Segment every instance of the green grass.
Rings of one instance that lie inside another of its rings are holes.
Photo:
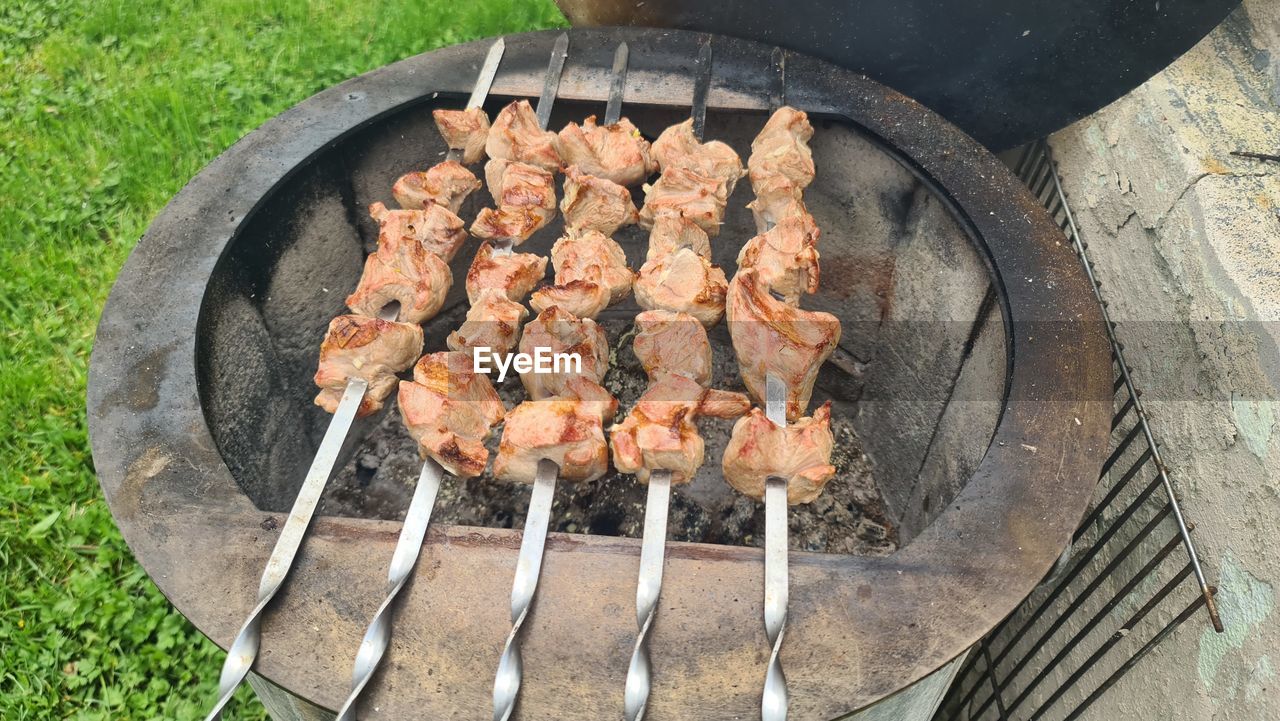
[[[551,0],[347,0],[343,2],[194,0],[154,3],[113,0],[0,1],[0,340],[0,719],[199,719],[213,697],[222,654],[169,606],[129,554],[102,499],[88,449],[84,407],[86,368],[96,321],[117,271],[152,217],[185,182],[223,149],[273,115],[336,82],[406,56],[477,37],[562,24]],[[265,718],[261,709],[244,690],[228,718]]]

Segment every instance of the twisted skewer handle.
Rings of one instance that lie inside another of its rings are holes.
[[[291,568],[318,503],[335,465],[344,441],[368,387],[367,381],[357,378],[349,380],[338,407],[330,423],[270,556],[259,585],[258,600],[229,649],[220,674],[218,698],[205,721],[218,721],[223,710],[251,669],[259,651],[261,614],[279,590]]]
[[[493,690],[494,721],[508,721],[514,712],[522,678],[522,662],[519,645],[522,628],[531,608],[539,577],[555,486],[559,469],[555,463],[544,459],[539,462],[522,539],[511,597],[511,612],[512,626],[501,656]]]
[[[771,648],[762,698],[762,721],[786,721],[789,701],[787,686],[780,659],[780,652],[785,634],[789,596],[787,522],[788,505],[787,480],[770,476],[765,481],[765,582],[764,611],[765,629]],[[766,376],[766,417],[778,427],[786,427],[786,385],[779,377],[771,373]]]
[[[648,640],[656,614],[661,590],[672,473],[666,469],[650,473],[636,602],[638,633],[626,679],[624,708],[626,721],[639,721],[644,716],[651,687],[651,664],[648,649]]]
[[[359,647],[354,666],[351,692],[336,716],[336,721],[355,721],[355,704],[376,671],[389,645],[391,629],[390,610],[396,598],[409,579],[419,557],[436,498],[444,475],[444,469],[432,458],[424,462],[389,568],[387,594],[374,616]]]

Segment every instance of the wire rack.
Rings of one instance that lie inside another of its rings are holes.
[[[1113,355],[1115,404],[1110,452],[1102,468],[1094,502],[1073,537],[1072,544],[1035,592],[971,651],[933,721],[1073,721],[1184,623],[1204,609],[1209,623],[1220,633],[1223,628],[1214,599],[1216,589],[1207,582],[1192,536],[1194,526],[1186,520],[1130,368],[1094,268],[1070,210],[1048,142],[1041,140],[1024,147],[1013,164],[1014,171],[1050,212],[1083,263],[1106,322]]]

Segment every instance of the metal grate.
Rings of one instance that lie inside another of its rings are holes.
[[[1207,583],[1191,535],[1193,525],[1186,521],[1128,364],[1091,261],[1067,203],[1049,145],[1043,139],[1024,147],[1013,169],[1056,220],[1083,263],[1107,324],[1116,376],[1111,451],[1101,470],[1097,500],[1076,532],[1071,546],[1036,592],[979,643],[962,668],[933,721],[1070,721],[1080,716],[1168,636],[1203,607],[1216,632],[1224,630],[1214,600],[1216,589]]]

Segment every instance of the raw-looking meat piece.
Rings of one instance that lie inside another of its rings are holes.
[[[479,292],[468,311],[464,322],[457,330],[449,334],[446,340],[447,347],[455,351],[464,351],[470,354],[477,348],[488,347],[492,353],[504,354],[514,348],[518,339],[521,326],[529,311],[521,304],[510,299],[502,289],[484,289]]]
[[[473,223],[471,233],[477,237],[489,240],[511,239],[517,246],[554,218],[556,209],[554,178],[549,172],[531,164],[494,159],[486,163],[486,180],[498,208],[483,208]]]
[[[623,186],[630,186],[640,182],[656,171],[657,165],[651,156],[650,144],[627,118],[622,118],[616,124],[601,126],[596,124],[596,116],[590,116],[581,125],[571,122],[560,131],[557,141],[557,146],[562,162],[566,165],[578,165],[583,172],[593,176],[606,179]]]
[[[565,283],[577,280],[600,282],[608,289],[610,303],[618,302],[630,294],[635,275],[627,264],[625,252],[619,244],[600,232],[591,230],[581,231],[571,229],[554,244],[551,250],[551,257],[557,283]]]
[[[423,341],[423,329],[416,324],[387,321],[378,318],[355,315],[341,315],[331,320],[321,345],[319,363],[314,382],[321,390],[314,400],[316,404],[331,413],[336,411],[349,380],[357,377],[367,381],[368,386],[357,413],[358,417],[368,416],[380,410],[385,400],[396,387],[398,373],[410,367],[421,352]]]
[[[527,372],[520,375],[529,398],[536,400],[559,394],[564,390],[566,382],[573,377],[580,376],[600,384],[609,366],[609,352],[605,330],[590,319],[578,318],[562,308],[554,306],[543,311],[526,325],[519,344],[519,351],[532,357],[538,354],[566,354],[578,359],[576,365],[571,364],[549,372]]]
[[[504,107],[496,117],[486,139],[485,150],[490,158],[529,163],[552,172],[559,171],[561,160],[556,148],[557,136],[554,132],[543,130],[539,125],[536,113],[527,100],[517,100]]]
[[[816,173],[811,148],[807,145],[814,132],[805,112],[784,106],[775,111],[752,143],[752,151],[748,161],[749,175],[753,188],[757,188],[759,183],[779,176],[784,177],[800,191],[811,183]]]
[[[540,255],[527,253],[495,254],[493,246],[486,242],[481,244],[468,271],[465,284],[469,302],[475,304],[483,290],[502,290],[511,301],[521,302],[545,276],[548,259]]]
[[[462,204],[470,194],[481,187],[481,182],[471,171],[455,161],[444,161],[425,171],[412,172],[400,177],[393,186],[392,193],[398,204],[404,209],[424,209],[430,204],[442,205],[456,215]]]
[[[654,218],[649,238],[646,261],[653,261],[670,254],[681,248],[690,248],[710,262],[711,250],[709,239],[705,231],[695,223],[678,211],[668,210]]]
[[[412,238],[426,249],[447,263],[451,261],[467,238],[464,222],[455,214],[441,205],[431,204],[422,209],[410,209],[390,210],[380,202],[375,202],[369,207],[370,216],[380,223],[379,246],[383,245],[387,236],[402,239]]]
[[[486,466],[489,454],[483,443],[491,428],[503,419],[506,409],[487,376],[474,373],[471,355],[455,352],[440,352],[423,356],[414,367],[414,380],[399,382],[398,404],[402,420],[410,436],[418,443],[421,456],[433,458],[448,472],[459,478],[468,478],[480,475]]]
[[[818,497],[826,484],[836,474],[831,459],[834,441],[830,426],[831,404],[827,402],[818,408],[811,417],[801,418],[781,428],[772,423],[760,408],[754,408],[736,423],[723,457],[722,468],[725,480],[742,494],[762,500],[767,477],[777,477],[787,480],[788,504],[810,503]]]
[[[704,386],[710,381],[712,368],[712,352],[705,328],[696,318],[686,313],[663,310],[648,310],[637,314],[635,321],[636,334],[633,340],[633,350],[647,374],[651,384],[670,374],[685,376]]]
[[[751,210],[759,233],[765,232],[785,218],[794,215],[810,215],[802,198],[802,191],[786,178],[779,175],[766,179],[755,186],[756,198],[746,205]]]
[[[500,480],[530,484],[534,481],[538,464],[544,459],[554,462],[559,468],[558,479],[572,482],[590,482],[603,476],[608,468],[608,446],[604,433],[604,423],[613,419],[618,404],[604,388],[584,378],[577,377],[568,381],[561,394],[543,399],[525,401],[508,413],[494,466],[494,477]]]
[[[764,287],[778,295],[789,305],[798,306],[801,294],[817,292],[820,280],[819,255],[816,246],[820,231],[809,214],[790,215],[770,230],[751,239],[742,248],[737,259],[739,269],[750,268],[755,269],[758,280]]]
[[[645,203],[639,214],[639,224],[646,229],[651,229],[657,216],[672,212],[679,212],[697,225],[711,237],[718,235],[724,215],[728,196],[718,182],[689,169],[677,167],[663,173],[654,184],[645,186]]]
[[[533,292],[530,299],[530,304],[536,311],[541,312],[553,307],[557,307],[580,318],[594,319],[609,305],[609,290],[602,283],[579,279],[565,283],[545,286]]]
[[[353,314],[373,317],[378,316],[383,307],[394,301],[399,304],[396,320],[411,323],[421,323],[435,316],[439,311],[452,284],[452,274],[447,264],[433,253],[429,252],[415,239],[394,234],[384,233],[380,235],[378,250],[368,256],[357,289],[345,300]]]
[[[762,404],[765,399],[766,374],[773,372],[785,383],[787,394],[787,419],[799,418],[807,408],[819,370],[839,342],[841,331],[839,318],[827,313],[801,310],[773,297],[758,279],[756,270],[741,268],[730,283],[726,306],[729,330],[744,382],[752,396]]]
[[[727,198],[732,193],[737,182],[745,173],[738,155],[731,147],[720,141],[699,142],[693,132],[693,119],[689,119],[666,129],[652,145],[652,155],[660,170],[665,174],[676,168],[683,168],[691,170],[702,176],[712,179],[721,186],[722,195]]]
[[[614,464],[620,472],[635,474],[640,482],[647,483],[653,470],[671,470],[673,485],[690,482],[704,459],[704,442],[694,422],[700,414],[728,418],[741,416],[751,408],[750,400],[744,394],[706,389],[689,377],[678,375],[667,375],[649,387],[623,422],[614,426],[610,432]]]
[[[726,293],[728,286],[723,270],[689,248],[682,248],[655,261],[646,262],[639,272],[634,287],[637,303],[644,309],[662,309],[687,313],[698,319],[704,326],[709,327],[717,323],[724,314]]]
[[[484,158],[486,141],[490,130],[489,118],[482,108],[477,107],[462,110],[440,109],[433,110],[433,117],[441,135],[450,149],[462,151],[462,162],[469,165]]]
[[[637,223],[638,212],[632,200],[630,192],[624,187],[610,180],[582,173],[576,165],[565,170],[564,195],[560,205],[566,228],[597,231],[611,237],[620,227]]]

